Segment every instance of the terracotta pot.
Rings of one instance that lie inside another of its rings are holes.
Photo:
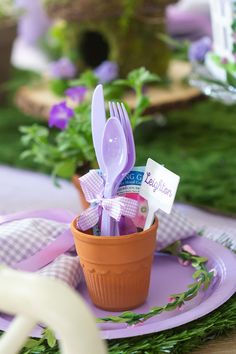
[[[141,232],[128,235],[112,237],[113,236],[94,236],[90,234],[82,232],[76,229],[76,219],[74,219],[71,225],[71,230],[73,234],[76,248],[83,270],[88,290],[93,303],[100,308],[111,311],[122,311],[132,309],[137,307],[144,303],[147,297],[149,288],[151,268],[153,259],[153,254],[156,247],[156,234],[158,223],[157,218],[150,229]]]

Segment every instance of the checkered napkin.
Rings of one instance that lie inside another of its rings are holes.
[[[8,266],[17,268],[17,264],[27,259],[49,245],[54,241],[68,229],[69,225],[65,223],[42,218],[26,218],[5,223],[0,225],[0,264],[4,264]],[[159,222],[157,244],[157,249],[159,250],[168,246],[177,240],[192,236],[195,232],[194,228],[190,222],[173,207],[172,213],[168,215],[160,211],[158,213]],[[65,282],[72,287],[77,287],[82,278],[82,270],[80,266],[79,259],[76,255],[73,247],[72,249],[64,254],[60,255],[53,261],[38,271],[39,274],[50,277],[59,279]]]
[[[0,263],[12,267],[17,267],[17,264],[28,258],[47,246],[54,241],[64,232],[70,228],[68,224],[58,222],[41,218],[29,218],[5,223],[0,225]],[[79,260],[75,253],[74,249],[72,249],[65,254],[59,256],[51,263],[38,271],[41,274],[50,277],[59,279],[65,282],[72,287],[76,287],[82,278],[82,271],[79,262]]]
[[[160,210],[156,214],[159,221],[157,235],[157,250],[163,249],[175,242],[175,241],[180,240],[196,235],[196,228],[193,223],[181,213],[173,206],[171,214],[167,214]]]

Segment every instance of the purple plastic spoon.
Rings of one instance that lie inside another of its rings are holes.
[[[106,182],[105,186],[104,195],[105,198],[111,198],[113,195],[114,185],[118,177],[118,176],[122,174],[126,166],[128,153],[127,142],[123,129],[120,122],[117,118],[113,117],[106,122],[102,143],[102,152],[105,171]],[[103,209],[101,228],[101,236],[114,236],[111,233],[111,219],[107,212]]]

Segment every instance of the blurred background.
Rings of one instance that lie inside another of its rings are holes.
[[[214,27],[210,0],[182,0],[178,1],[164,0],[112,0],[108,1],[94,0],[0,0],[0,166],[9,166],[17,173],[20,168],[53,175],[55,184],[58,177],[70,180],[74,175],[95,166],[95,157],[93,152],[90,125],[90,107],[92,90],[99,83],[103,83],[106,100],[117,99],[126,102],[135,135],[137,150],[137,165],[145,165],[148,156],[161,163],[182,177],[176,200],[230,215],[236,215],[236,203],[233,196],[236,191],[235,179],[236,157],[235,133],[236,129],[234,79],[235,65],[234,60],[234,42],[230,52],[216,46]],[[224,25],[225,41],[234,35],[234,22],[233,13],[227,17],[228,27]],[[209,72],[206,57],[220,64],[213,72]],[[220,0],[216,2],[224,24],[224,5],[220,9]],[[227,78],[218,75],[224,68]],[[229,62],[228,56],[233,58],[233,62]]]

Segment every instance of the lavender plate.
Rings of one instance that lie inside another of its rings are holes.
[[[184,307],[179,310],[164,313],[158,316],[152,318],[140,325],[127,327],[127,325],[114,323],[99,324],[101,335],[104,339],[114,339],[130,337],[158,332],[176,327],[187,323],[197,319],[209,313],[217,308],[229,299],[236,291],[236,256],[226,248],[206,238],[197,236],[186,240],[199,255],[204,256],[208,258],[207,266],[209,270],[213,268],[217,271],[217,275],[209,289],[205,292],[201,292],[197,297],[187,303]],[[185,291],[188,285],[193,282],[192,275],[194,271],[191,266],[185,267],[181,266],[175,257],[158,253],[156,253],[154,259],[152,270],[149,295],[145,304],[138,308],[133,310],[135,312],[147,312],[151,307],[163,305],[168,301],[168,297],[174,293]],[[88,295],[85,283],[81,283],[78,289],[78,291],[83,297],[96,317],[104,317],[110,314],[118,314],[101,310],[95,307],[91,302]],[[0,330],[6,330],[11,322],[11,318],[2,316],[0,319]],[[32,332],[32,336],[39,337],[41,336],[42,327],[38,327]]]
[[[127,325],[114,323],[99,324],[103,339],[116,339],[154,333],[176,327],[197,319],[209,313],[227,301],[236,292],[236,256],[229,250],[213,241],[203,237],[196,236],[186,240],[199,255],[204,256],[208,258],[207,268],[210,269],[214,268],[217,272],[217,276],[210,287],[206,292],[202,292],[195,298],[187,303],[182,309],[164,313],[158,316],[152,318],[140,325],[127,327]],[[194,271],[191,266],[185,267],[180,265],[175,257],[158,253],[154,257],[149,295],[146,302],[143,306],[133,310],[135,312],[147,312],[151,307],[163,305],[168,301],[168,297],[174,293],[185,291],[188,285],[193,282],[192,275]],[[108,313],[93,306],[88,296],[85,286],[81,284],[79,291],[85,299],[97,317],[105,317]]]

